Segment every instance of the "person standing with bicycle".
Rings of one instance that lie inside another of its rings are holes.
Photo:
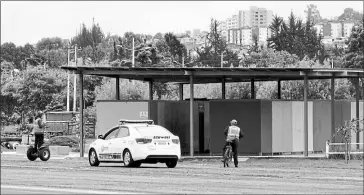
[[[230,120],[230,126],[229,126],[225,129],[224,133],[226,137],[226,141],[223,149],[223,153],[224,153],[227,145],[231,142],[232,150],[234,154],[233,153],[234,163],[235,167],[238,167],[238,154],[239,140],[244,137],[244,133],[242,131],[237,125],[237,122],[234,118],[231,122]]]

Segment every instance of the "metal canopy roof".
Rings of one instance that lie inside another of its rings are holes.
[[[116,77],[127,79],[145,81],[153,81],[177,84],[177,83],[188,84],[190,75],[193,75],[195,85],[196,84],[211,83],[220,83],[223,78],[225,78],[225,82],[245,82],[253,80],[256,81],[266,81],[289,80],[303,80],[304,76],[307,75],[309,79],[329,79],[333,77],[338,78],[351,78],[364,77],[364,70],[360,69],[345,69],[311,68],[188,68],[175,68],[170,67],[166,68],[160,67],[138,67],[134,68],[124,67],[102,67],[80,66],[75,67],[69,66],[62,66],[61,68],[76,74],[91,75],[118,78]]]

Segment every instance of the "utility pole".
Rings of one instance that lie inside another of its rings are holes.
[[[182,53],[182,67],[184,67],[184,53]]]
[[[134,67],[134,36],[132,39],[132,67]]]
[[[223,53],[225,52],[222,52],[221,55],[221,69],[223,66]]]
[[[67,74],[67,111],[70,111],[69,97],[70,93],[69,87],[70,83],[70,76],[68,71]],[[68,54],[67,66],[69,66],[70,56],[70,49],[68,46],[67,50]]]
[[[77,78],[75,73],[74,76],[74,91],[73,106],[73,110],[75,113],[76,109],[76,92]],[[77,44],[75,44],[75,50],[74,48],[75,52],[75,66],[77,66]]]

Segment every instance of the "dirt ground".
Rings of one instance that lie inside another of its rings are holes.
[[[38,159],[33,162],[28,161],[25,156],[1,154],[1,185],[14,185],[61,188],[96,190],[105,190],[125,192],[148,193],[203,193],[224,194],[233,193],[237,194],[248,193],[274,193],[339,194],[363,194],[363,161],[353,160],[347,164],[342,160],[275,159],[249,159],[239,164],[239,168],[224,168],[219,160],[185,160],[179,163],[176,168],[170,169],[163,164],[144,164],[139,168],[127,168],[120,164],[102,164],[98,167],[90,167],[86,158],[72,158],[64,159],[53,157],[47,162],[43,162]]]

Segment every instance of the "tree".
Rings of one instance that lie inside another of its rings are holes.
[[[66,45],[62,45],[64,44],[64,41],[59,37],[46,37],[48,38],[43,38],[39,41],[38,41],[36,45],[36,49],[38,52],[44,50],[49,50],[62,48]]]
[[[283,22],[283,18],[276,15],[273,18],[271,25],[269,25],[269,28],[272,34],[270,38],[267,40],[267,44],[269,48],[272,48],[278,51],[280,51],[284,49],[285,47],[284,33],[280,33],[283,31],[282,26]]]
[[[245,57],[240,63],[241,66],[246,67],[296,67],[298,62],[299,62],[299,58],[294,54],[291,54],[286,51],[276,51],[272,49],[268,48],[264,49],[259,52],[251,52],[250,55]]]
[[[253,34],[252,37],[253,42],[249,49],[248,53],[250,54],[252,52],[257,52],[259,51],[258,36],[255,34]]]
[[[321,21],[322,17],[321,19],[320,13],[316,5],[312,4],[308,4],[310,5],[307,5],[305,11],[306,17],[306,21],[314,25],[315,24]]]
[[[1,89],[2,95],[12,100],[16,100],[11,103],[15,103],[12,112],[18,113],[23,119],[27,115],[33,115],[37,111],[46,109],[55,105],[64,104],[66,99],[65,98],[66,74],[64,71],[51,69],[49,70],[45,70],[40,67],[28,67],[27,71],[25,71],[14,80],[5,84]]]
[[[317,36],[316,32],[312,24],[308,20],[304,26],[301,19],[297,19],[295,15],[291,11],[291,15],[289,17],[288,26],[281,17],[275,16],[269,28],[272,32],[272,36],[267,40],[268,44],[268,47],[272,48],[278,51],[282,51],[284,50],[292,54],[296,54],[301,61],[306,55],[311,59],[317,59],[320,49],[322,49],[321,38],[320,36]]]
[[[164,37],[162,33],[159,32],[155,34],[153,38],[155,39],[162,40],[163,40]]]
[[[81,47],[82,51],[81,53],[80,51],[80,57],[82,57],[84,65],[88,59],[89,60],[93,63],[98,63],[103,60],[103,59],[106,54],[105,54],[103,49],[105,45],[104,41],[105,43],[105,36],[101,29],[100,25],[95,23],[94,19],[93,18],[93,23],[90,29],[88,29],[84,23],[82,24],[79,32],[76,36],[71,39],[71,45],[73,45],[77,44],[78,47]]]
[[[38,53],[39,57],[40,55],[42,59],[46,59],[47,64],[48,63],[47,67],[50,68],[54,68],[62,66],[67,64],[67,54],[64,49],[60,48],[59,49],[55,49],[49,50],[46,49],[39,52]]]
[[[352,33],[349,38],[347,42],[348,47],[345,53],[346,53],[343,59],[343,66],[346,68],[357,68],[362,69],[364,70],[364,22],[364,17],[363,17],[360,25],[355,27],[352,29]],[[362,84],[362,90],[364,87],[364,78],[361,78]],[[354,84],[356,84],[356,80],[349,80]],[[363,92],[362,97],[364,97],[364,89]]]
[[[361,21],[363,17],[363,13],[361,13],[357,11],[356,11],[352,8],[345,8],[344,11],[345,12],[341,14],[338,18],[339,21],[353,20],[353,21],[361,23],[359,22]]]
[[[232,66],[236,67],[239,65],[239,61],[238,56],[237,54],[227,49],[227,44],[221,33],[221,31],[219,27],[220,23],[216,20],[215,19],[211,19],[210,27],[210,31],[207,34],[205,38],[206,38],[206,46],[197,49],[196,52],[197,52],[199,57],[198,58],[194,64],[198,66],[211,67],[220,67],[221,65],[221,56],[223,53],[223,62],[224,60],[223,66]]]
[[[347,42],[346,43],[348,46],[346,53],[344,57],[344,66],[347,68],[359,68],[364,69],[364,53],[363,55],[364,49],[364,31],[363,29],[364,17],[361,26],[357,26],[352,29],[352,33]]]
[[[21,68],[20,63],[21,62],[20,55],[20,51],[19,49],[14,43],[10,42],[6,42],[1,45],[1,62],[4,61],[10,62],[14,64],[14,67],[19,69]]]

